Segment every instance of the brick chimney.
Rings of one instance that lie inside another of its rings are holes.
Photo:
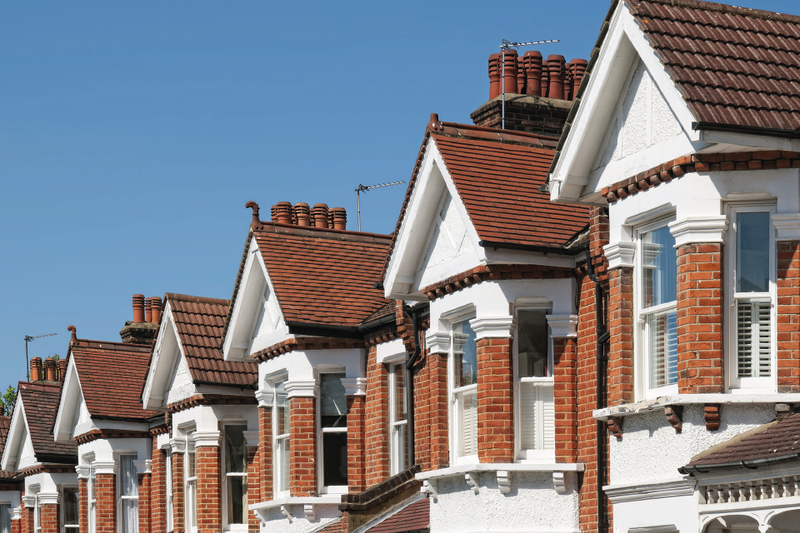
[[[125,325],[120,332],[122,343],[154,345],[161,313],[161,298],[157,297],[145,299],[140,293],[133,296],[133,321],[126,321]]]
[[[506,50],[505,58],[505,129],[547,135],[556,137],[560,136],[587,67],[587,61],[576,58],[567,64],[563,56],[551,55],[544,62],[539,51],[528,51],[520,58],[515,50]],[[502,59],[500,54],[493,54],[489,59],[490,99],[470,115],[477,126],[500,128],[502,120]]]

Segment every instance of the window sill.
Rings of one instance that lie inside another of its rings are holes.
[[[329,494],[327,495],[312,497],[286,497],[267,501],[249,505],[249,510],[254,511],[266,511],[278,507],[290,505],[336,504],[337,505],[342,502],[342,494]]]
[[[513,471],[522,472],[580,472],[584,471],[584,463],[472,463],[441,469],[417,473],[414,478],[421,481],[463,475],[470,473],[479,472]]]
[[[642,400],[637,402],[610,407],[593,411],[593,417],[598,420],[606,420],[611,417],[622,417],[659,410],[672,405],[715,404],[727,405],[744,404],[800,403],[800,393],[784,393],[756,394],[745,392],[744,393],[700,394],[679,394],[664,396],[653,399]]]

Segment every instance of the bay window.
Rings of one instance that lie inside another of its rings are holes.
[[[455,463],[477,461],[478,450],[477,445],[477,349],[476,336],[468,320],[451,323],[450,330],[449,378],[450,386],[451,424],[451,449],[454,453]]]
[[[516,314],[516,336],[515,349],[516,355],[515,382],[517,411],[517,439],[518,459],[554,459],[553,451],[555,447],[554,420],[553,359],[552,343],[546,317],[550,312],[549,307],[539,309],[519,309]]]
[[[237,425],[229,424],[224,426],[224,454],[223,491],[227,513],[225,517],[227,525],[247,524],[247,448],[244,433],[247,429],[247,425]]]
[[[290,489],[290,408],[284,381],[278,381],[273,386],[273,404],[272,411],[274,478],[274,489],[276,496],[288,496]]]
[[[63,533],[78,533],[79,529],[79,509],[78,488],[74,486],[61,486],[61,493],[60,516],[60,522],[61,526],[60,531]]]
[[[677,257],[675,240],[665,220],[639,231],[637,247],[636,273],[635,277],[636,307],[638,311],[638,351],[644,368],[643,379],[646,397],[653,397],[673,392],[677,385]]]
[[[319,428],[321,448],[322,468],[321,485],[329,492],[339,492],[346,491],[348,482],[347,439],[347,405],[345,388],[342,383],[345,373],[320,373]]]
[[[731,387],[736,388],[773,389],[774,288],[776,281],[776,258],[774,231],[771,220],[773,209],[769,206],[750,206],[740,205],[730,208],[731,234],[728,240],[729,264],[732,268],[729,283],[730,289],[730,351],[729,364]]]
[[[197,525],[197,456],[196,445],[194,437],[195,429],[188,429],[185,436],[186,441],[184,465],[184,510],[186,531],[190,532],[196,531]]]
[[[406,433],[407,429],[405,373],[404,363],[389,365],[389,428],[390,436],[389,440],[390,456],[390,475],[394,475],[404,470],[408,466]]]
[[[118,530],[122,533],[138,533],[138,478],[135,463],[137,455],[120,455],[118,458],[119,470],[117,492],[118,496],[117,501],[117,507],[119,515],[119,525]]]

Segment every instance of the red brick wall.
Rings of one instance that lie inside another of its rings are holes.
[[[88,531],[88,479],[78,479],[78,494],[79,516],[79,530],[82,532]]]
[[[571,463],[577,462],[577,340],[572,338],[553,338],[554,364],[553,374],[554,380],[555,450],[556,462]]]
[[[172,459],[173,469],[172,473],[173,495],[173,517],[174,531],[181,532],[185,530],[184,497],[184,453],[172,452]]]
[[[58,505],[54,504],[48,504],[46,505],[41,505],[41,527],[42,533],[58,533],[59,529],[58,518]]]
[[[97,509],[97,533],[116,533],[116,483],[114,474],[96,474],[96,481]]]
[[[427,429],[429,440],[424,440],[419,437],[415,439],[415,452],[426,447],[430,449],[428,469],[437,469],[450,467],[449,449],[447,375],[447,354],[433,354],[427,359],[426,366],[429,370],[427,386],[422,396],[415,399],[415,406],[420,400],[428,405],[429,411]]]
[[[33,533],[33,508],[27,508],[23,502],[21,510],[20,528],[23,533]],[[25,495],[24,491],[22,491],[21,496]]]
[[[357,493],[366,489],[365,455],[366,451],[364,446],[365,424],[365,395],[347,396],[347,444],[348,466],[348,488],[350,493]]]
[[[138,495],[139,499],[138,503],[139,525],[139,533],[150,533],[151,505],[150,507],[151,487],[151,474],[138,474]]]
[[[718,243],[690,244],[679,247],[678,252],[677,321],[678,329],[678,386],[680,394],[724,393],[724,373],[722,287],[723,280],[722,265],[722,245]]]
[[[150,531],[156,533],[166,531],[166,451],[159,449],[156,445],[156,438],[153,438],[152,459],[152,472],[150,482],[150,513],[149,517]]]
[[[366,459],[366,487],[382,482],[389,477],[389,442],[388,411],[389,407],[388,392],[388,373],[386,365],[377,363],[375,345],[369,349],[367,357],[367,391],[365,411],[365,445],[368,452]]]
[[[800,393],[800,242],[796,241],[777,242],[777,265],[778,269],[777,289],[778,293],[777,310],[777,337],[778,393]]]
[[[478,428],[477,442],[479,460],[483,463],[508,463],[514,460],[513,376],[512,361],[511,338],[482,338],[477,343]]]
[[[610,333],[607,383],[608,405],[617,405],[634,401],[633,348],[633,329],[634,325],[633,308],[633,288],[632,269],[628,267],[621,267],[610,271],[608,275],[609,279],[608,328]]]
[[[273,499],[273,452],[272,447],[273,443],[272,428],[272,408],[263,406],[258,408],[259,426],[259,467],[258,475],[253,477],[253,480],[258,480],[258,484],[260,488],[260,501],[267,501]]]
[[[248,446],[248,475],[247,498],[247,504],[253,504],[261,502],[261,487],[259,481],[259,471],[261,470],[260,461],[260,456],[261,444],[263,441],[259,440],[259,446]],[[259,522],[254,513],[247,511],[249,531],[259,531]]]
[[[11,530],[10,528],[11,533],[22,533],[22,520],[18,519],[16,520],[11,520]]]
[[[316,496],[317,492],[316,447],[315,413],[316,405],[315,397],[295,397],[290,399],[290,481],[291,495],[295,497]]]
[[[197,448],[197,521],[198,533],[217,532],[222,529],[221,508],[220,447],[216,446],[203,446]]]

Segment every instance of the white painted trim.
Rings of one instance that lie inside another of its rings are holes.
[[[619,242],[615,243],[611,243],[603,247],[604,253],[609,264],[609,270],[624,267],[632,268],[634,265],[634,261],[636,245],[634,242]]]
[[[463,475],[474,472],[492,472],[503,471],[526,472],[584,472],[584,463],[496,463],[492,464],[486,463],[472,463],[440,469],[417,473],[414,479],[421,480],[432,480]]]
[[[287,398],[302,397],[316,397],[318,393],[318,380],[314,379],[315,380],[289,380],[285,382],[284,387],[287,394]]]
[[[340,379],[344,387],[346,396],[351,396],[366,395],[367,381],[367,377],[345,378]]]
[[[193,438],[196,448],[205,447],[220,447],[221,431],[194,431]]]
[[[256,431],[250,431],[248,430],[243,432],[247,448],[248,447],[254,447],[258,446],[260,438],[259,431],[255,430]]]
[[[38,492],[37,495],[40,505],[57,505],[59,502],[59,492]]]
[[[171,438],[169,442],[171,449],[172,454],[180,454],[185,453],[186,447],[186,441],[184,437],[178,438]]]
[[[255,397],[258,402],[258,407],[271,407],[272,403],[273,395],[271,391],[264,390],[259,388],[255,393]]]
[[[388,342],[379,344],[376,347],[376,363],[381,364],[395,362],[395,359],[399,357],[405,358],[406,354],[406,350],[402,340],[398,338]]]
[[[664,396],[606,408],[592,411],[594,419],[604,420],[610,417],[621,417],[661,410],[665,407],[673,405],[714,404],[728,405],[753,404],[800,403],[800,393],[742,394],[681,394]]]
[[[77,474],[78,479],[88,479],[90,475],[91,465],[76,465],[75,470]]]
[[[800,213],[791,213],[787,214],[772,214],[772,223],[776,230],[776,241],[791,241],[800,240]]]
[[[431,354],[449,354],[450,336],[449,332],[436,330],[430,332],[425,336],[426,346]]]
[[[547,322],[550,329],[550,334],[552,338],[573,338],[577,337],[577,333],[578,315],[546,315]]]
[[[696,480],[687,477],[687,478],[668,480],[661,482],[641,484],[643,483],[612,485],[603,487],[603,492],[609,497],[610,501],[614,504],[656,499],[686,496],[693,496],[695,489]]]
[[[427,499],[425,493],[418,493],[413,497],[405,501],[402,505],[392,508],[387,512],[382,513],[378,517],[355,529],[350,533],[365,533],[379,524],[401,512],[411,505],[416,503],[423,499]]]
[[[117,465],[115,461],[93,461],[92,466],[94,467],[95,475],[116,474]]]
[[[342,494],[330,494],[313,497],[290,497],[275,499],[248,505],[249,510],[266,514],[263,512],[282,506],[307,505],[327,505],[332,504],[339,505],[342,501]]]
[[[476,341],[486,338],[511,338],[513,334],[514,320],[514,316],[497,316],[493,317],[481,316],[481,317],[470,319],[469,323],[476,335]]]
[[[675,238],[676,242],[675,247],[678,248],[684,245],[702,243],[724,243],[724,236],[728,226],[727,218],[724,214],[717,216],[704,216],[688,217],[669,223],[670,231]]]

